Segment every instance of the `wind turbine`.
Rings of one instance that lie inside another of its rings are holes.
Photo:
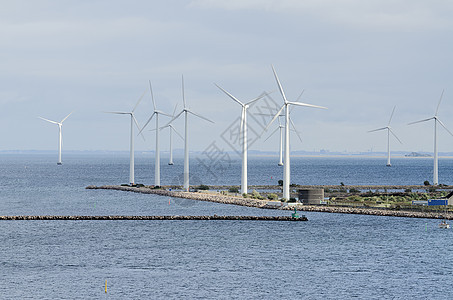
[[[189,142],[188,133],[188,115],[189,113],[200,118],[210,122],[214,124],[214,122],[190,110],[189,109],[186,105],[185,97],[184,92],[184,78],[182,75],[182,90],[183,106],[184,104],[183,110],[179,113],[168,123],[165,126],[169,125],[181,115],[184,113],[185,119],[185,135],[184,142],[185,140],[184,151],[184,172],[183,174],[184,178],[183,187],[185,191],[189,191],[189,157],[188,140]]]
[[[283,129],[285,128],[281,123],[279,118],[278,117],[279,125],[264,141],[265,142],[271,137],[279,130],[279,138],[280,136],[279,143],[279,161],[278,166],[283,166]]]
[[[171,117],[171,116],[159,110],[157,110],[152,90],[151,82],[149,81],[151,96],[154,110],[152,114],[140,131],[140,134],[146,126],[147,126],[154,116],[156,116],[156,128],[155,159],[155,186],[160,186],[160,158],[159,137],[159,114],[160,114]]]
[[[284,103],[280,109],[275,115],[265,129],[266,130],[275,120],[282,112],[285,108],[285,146],[284,159],[283,194],[283,198],[289,201],[290,197],[290,191],[289,187],[290,183],[290,155],[289,151],[290,147],[290,105],[311,107],[316,108],[326,109],[325,107],[309,104],[298,102],[292,102],[287,100],[286,96],[273,66],[272,65],[272,69],[280,92],[284,101]]]
[[[453,136],[453,135],[446,127],[443,123],[438,117],[438,112],[440,105],[444,92],[444,90],[443,90],[440,97],[435,114],[433,117],[409,123],[408,125],[413,125],[411,124],[419,123],[431,120],[434,120],[434,158],[433,179],[433,185],[438,185],[438,160],[437,139],[437,123],[439,123],[449,134]]]
[[[242,106],[241,121],[240,132],[240,136],[242,136],[242,162],[241,185],[241,194],[247,194],[248,190],[247,179],[247,125],[247,110],[251,104],[265,96],[263,95],[258,97],[244,104],[231,94],[216,84],[215,85],[234,101],[238,103],[238,104]]]
[[[125,115],[130,115],[131,120],[130,131],[131,129],[130,136],[130,172],[129,181],[132,186],[135,183],[134,172],[134,122],[138,130],[140,128],[134,114],[135,110],[141,101],[144,96],[146,92],[146,90],[145,90],[139,99],[131,112],[108,112],[106,113]],[[144,139],[143,135],[142,136]]]
[[[396,106],[394,106],[388,123],[386,127],[375,129],[367,132],[372,132],[384,130],[387,130],[387,162],[386,166],[391,166],[390,157],[390,133],[402,144],[401,140],[398,138],[391,128],[390,125],[392,119]]]
[[[281,124],[280,117],[282,117],[285,115],[279,115],[278,118],[279,126],[263,141],[265,142],[271,137],[272,137],[278,129],[280,134],[279,145],[279,161],[278,166],[283,166],[283,129],[286,127]],[[300,134],[297,130],[291,118],[290,117],[290,121],[293,128],[293,130],[297,135],[300,141],[302,142],[302,140]],[[303,90],[302,92],[296,101],[298,101],[301,97],[304,92]],[[263,114],[269,116],[274,116],[267,114]]]
[[[63,119],[59,122],[53,121],[42,117],[38,117],[41,119],[48,122],[55,124],[57,124],[59,128],[59,134],[58,153],[58,158],[57,165],[62,165],[61,153],[62,145],[62,127],[63,123],[72,113],[72,112],[69,114]]]
[[[183,141],[184,139],[182,136],[171,123],[167,125],[160,128],[161,129],[168,127],[169,129],[169,153],[170,151],[169,161],[168,165],[174,165],[173,160],[172,135],[173,132],[177,134]],[[176,108],[177,110],[177,105],[175,105],[175,109],[172,116],[173,117],[175,116]]]

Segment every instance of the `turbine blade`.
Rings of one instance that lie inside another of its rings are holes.
[[[301,142],[302,142],[302,139],[299,132],[297,130],[294,123],[291,118],[289,119],[291,124],[293,128],[296,133],[296,134]]]
[[[443,89],[437,106],[435,116],[437,116],[440,105],[444,92],[444,91]]]
[[[182,93],[183,101],[184,109],[186,108],[186,104],[184,90],[184,78],[182,74]]]
[[[404,144],[402,142],[393,131],[393,130],[389,128],[390,133],[401,143],[399,144]]]
[[[133,113],[141,101],[143,97],[144,97],[146,93],[146,88],[145,90],[140,97],[137,102],[132,111]]]
[[[447,128],[440,119],[437,118],[436,120],[440,123],[438,124],[441,124],[448,133],[453,136],[453,133],[448,130]]]
[[[274,116],[271,121],[270,121],[266,127],[263,132],[263,134],[265,130],[266,132],[269,127],[275,120],[280,114],[285,107],[286,105],[284,104],[280,109]],[[262,135],[261,133],[260,137]]]
[[[169,117],[174,117],[172,115],[165,113],[159,110],[154,111],[156,112],[154,113],[159,114]]]
[[[281,127],[277,127],[264,141],[265,142],[271,137],[276,133],[274,132],[277,132],[280,128]]]
[[[410,125],[423,122],[428,121],[434,119],[434,117],[432,117],[430,118],[421,120],[409,123],[407,124]]]
[[[366,132],[372,132],[384,130],[389,128],[386,127],[382,127],[384,128],[380,128],[368,131]]]
[[[304,91],[303,89],[301,93],[296,100],[296,102],[298,102],[304,93],[305,92],[305,88]]]
[[[266,94],[263,94],[250,101],[245,104],[246,105],[248,106],[253,103],[261,99],[265,96],[269,95],[265,93]]]
[[[128,112],[105,112],[103,113],[116,114],[125,114],[129,115],[132,113]]]
[[[153,113],[142,128],[140,129],[139,127],[139,134],[143,133],[142,132],[152,119],[155,114],[157,113],[155,112],[153,112]],[[135,117],[134,118],[135,120]]]
[[[209,119],[205,117],[195,113],[189,110],[185,110],[188,112],[196,116],[209,122],[214,123],[214,122]]]
[[[165,125],[162,127],[165,127],[169,125],[181,115],[185,110],[183,110],[174,117]]]
[[[285,104],[288,102],[286,98],[285,94],[282,87],[276,72],[272,64],[272,68],[274,75],[274,76],[276,80],[281,94],[284,100]]]
[[[46,121],[51,123],[58,124],[58,122],[43,118],[44,117],[37,117],[39,118]]]
[[[170,124],[169,126],[171,129],[169,130],[173,130],[183,141],[184,139],[184,138],[176,129],[175,127]]]
[[[231,94],[216,84],[214,83],[217,87],[233,100],[242,106],[244,106],[244,104],[239,100]]]
[[[150,89],[151,97],[153,105],[154,111],[156,111],[156,109],[155,100],[154,100],[152,88],[151,82],[149,79],[149,83]]]
[[[310,107],[314,108],[327,109],[326,107],[315,105],[309,104],[298,102],[289,102],[289,101],[286,103],[293,105],[303,106]]]
[[[394,106],[394,107],[391,114],[388,124],[388,127],[390,125],[392,118],[393,117],[396,106]]]
[[[141,130],[140,129],[140,127],[137,120],[136,119],[134,115],[135,114],[131,114],[131,118],[132,117],[137,128],[137,129],[141,131],[139,132],[139,136],[140,134],[145,142],[146,141],[144,135],[143,135]]]
[[[176,102],[175,106],[172,116],[173,117],[174,117],[177,109],[177,104]]]
[[[67,115],[60,123],[63,123],[73,112],[73,111]]]

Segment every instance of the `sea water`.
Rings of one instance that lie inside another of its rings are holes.
[[[271,299],[289,298],[310,299],[450,299],[453,293],[450,283],[453,273],[453,231],[437,229],[437,220],[306,212],[309,222],[222,221],[0,221],[0,299],[98,299],[224,298]],[[113,154],[66,155],[62,166],[57,166],[53,155],[0,155],[0,215],[289,215],[288,211],[268,210],[205,202],[106,190],[85,190],[86,185],[119,184],[128,182],[128,156]],[[432,178],[432,159],[393,159],[391,168],[385,166],[385,159],[345,158],[293,158],[291,182],[303,184],[420,184]],[[200,184],[240,184],[240,160],[231,160],[227,168],[211,170],[200,160],[192,159],[191,170]],[[276,184],[283,173],[275,158],[250,158],[249,163],[249,184]],[[151,157],[137,156],[136,182],[153,184],[154,165]],[[162,165],[162,184],[175,183],[180,180],[182,161],[177,159],[174,166]],[[453,184],[453,159],[440,159],[439,178],[441,183]]]

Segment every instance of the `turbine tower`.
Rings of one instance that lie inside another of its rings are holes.
[[[244,104],[231,94],[216,84],[215,85],[234,101],[238,103],[238,104],[242,106],[241,120],[240,131],[240,136],[242,136],[242,162],[241,185],[241,194],[248,194],[247,173],[247,149],[248,151],[247,144],[247,110],[251,104],[265,96],[263,95],[258,97]]]
[[[150,90],[151,96],[153,104],[153,109],[154,109],[152,114],[140,131],[140,134],[146,126],[147,126],[154,116],[156,116],[156,134],[155,153],[155,186],[160,186],[160,158],[159,137],[159,114],[160,114],[171,117],[170,115],[156,109],[156,105],[154,99],[151,83],[149,80]]]
[[[384,130],[387,130],[387,162],[386,166],[391,166],[390,157],[390,134],[391,134],[402,144],[401,140],[398,138],[391,128],[390,125],[392,119],[396,106],[395,106],[392,111],[389,121],[386,127],[375,129],[367,132],[372,132]]]
[[[182,136],[171,123],[169,124],[164,126],[159,129],[169,128],[169,150],[170,154],[169,157],[169,161],[168,165],[174,165],[173,158],[172,138],[172,134],[173,132],[177,134],[183,141],[184,139]],[[175,105],[175,108],[173,113],[172,118],[174,118],[177,107],[177,105]]]
[[[58,158],[57,165],[62,165],[61,151],[62,147],[62,127],[63,123],[72,113],[72,112],[69,114],[63,119],[59,122],[58,122],[43,118],[44,117],[38,117],[41,119],[54,124],[57,124],[59,128],[59,133],[58,152]]]
[[[290,155],[289,151],[290,147],[290,107],[291,105],[308,107],[326,109],[325,107],[309,104],[298,102],[292,102],[287,100],[286,96],[273,66],[272,65],[272,69],[280,92],[284,101],[284,103],[280,109],[275,115],[271,121],[265,129],[266,130],[281,113],[285,108],[285,142],[284,163],[283,186],[283,198],[289,201],[290,197],[290,191],[289,187],[290,183]]]
[[[185,191],[189,191],[189,152],[188,145],[189,147],[188,140],[189,142],[188,133],[188,115],[189,113],[200,118],[210,122],[214,124],[214,122],[190,110],[186,105],[185,97],[184,92],[184,78],[182,75],[182,90],[183,106],[183,110],[176,115],[170,122],[165,125],[166,126],[170,124],[175,120],[181,115],[184,113],[185,121],[185,135],[184,142],[185,140],[184,151],[184,170],[183,174],[184,178],[183,187]]]
[[[140,128],[136,119],[134,113],[137,107],[146,93],[146,89],[139,99],[131,112],[108,112],[106,113],[125,115],[130,115],[131,120],[130,129],[130,170],[129,181],[131,185],[135,184],[134,171],[134,163],[135,165],[134,158],[134,122],[136,126],[140,131]],[[142,136],[144,139],[143,135]]]
[[[449,134],[453,136],[453,135],[438,117],[438,112],[440,105],[444,92],[444,90],[443,90],[440,97],[435,114],[433,117],[409,123],[408,125],[410,125],[427,121],[432,120],[434,120],[434,158],[433,179],[433,185],[438,185],[438,160],[437,139],[437,123],[439,123]]]

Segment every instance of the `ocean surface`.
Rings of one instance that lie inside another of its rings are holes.
[[[451,299],[453,295],[451,281],[453,277],[453,230],[437,229],[438,220],[317,213],[306,212],[309,222],[223,221],[0,221],[0,299],[202,299],[207,298],[238,299]],[[107,190],[85,190],[86,185],[119,184],[128,182],[128,154],[64,154],[62,166],[56,166],[56,155],[42,154],[0,154],[0,215],[288,215],[288,211],[268,210]],[[422,184],[426,180],[432,181],[432,158],[407,158],[393,159],[391,169],[385,166],[385,158],[300,158],[292,158],[291,183],[303,184]],[[191,160],[192,184],[240,184],[240,162],[237,158],[223,159],[202,156]],[[249,158],[249,184],[276,184],[282,176],[282,167],[277,166],[278,158]],[[154,165],[152,156],[140,155],[136,158],[136,182],[150,184],[154,183]],[[176,184],[181,181],[182,159],[176,159],[174,166],[168,166],[162,157],[161,184]],[[439,182],[453,185],[453,159],[439,159]]]

